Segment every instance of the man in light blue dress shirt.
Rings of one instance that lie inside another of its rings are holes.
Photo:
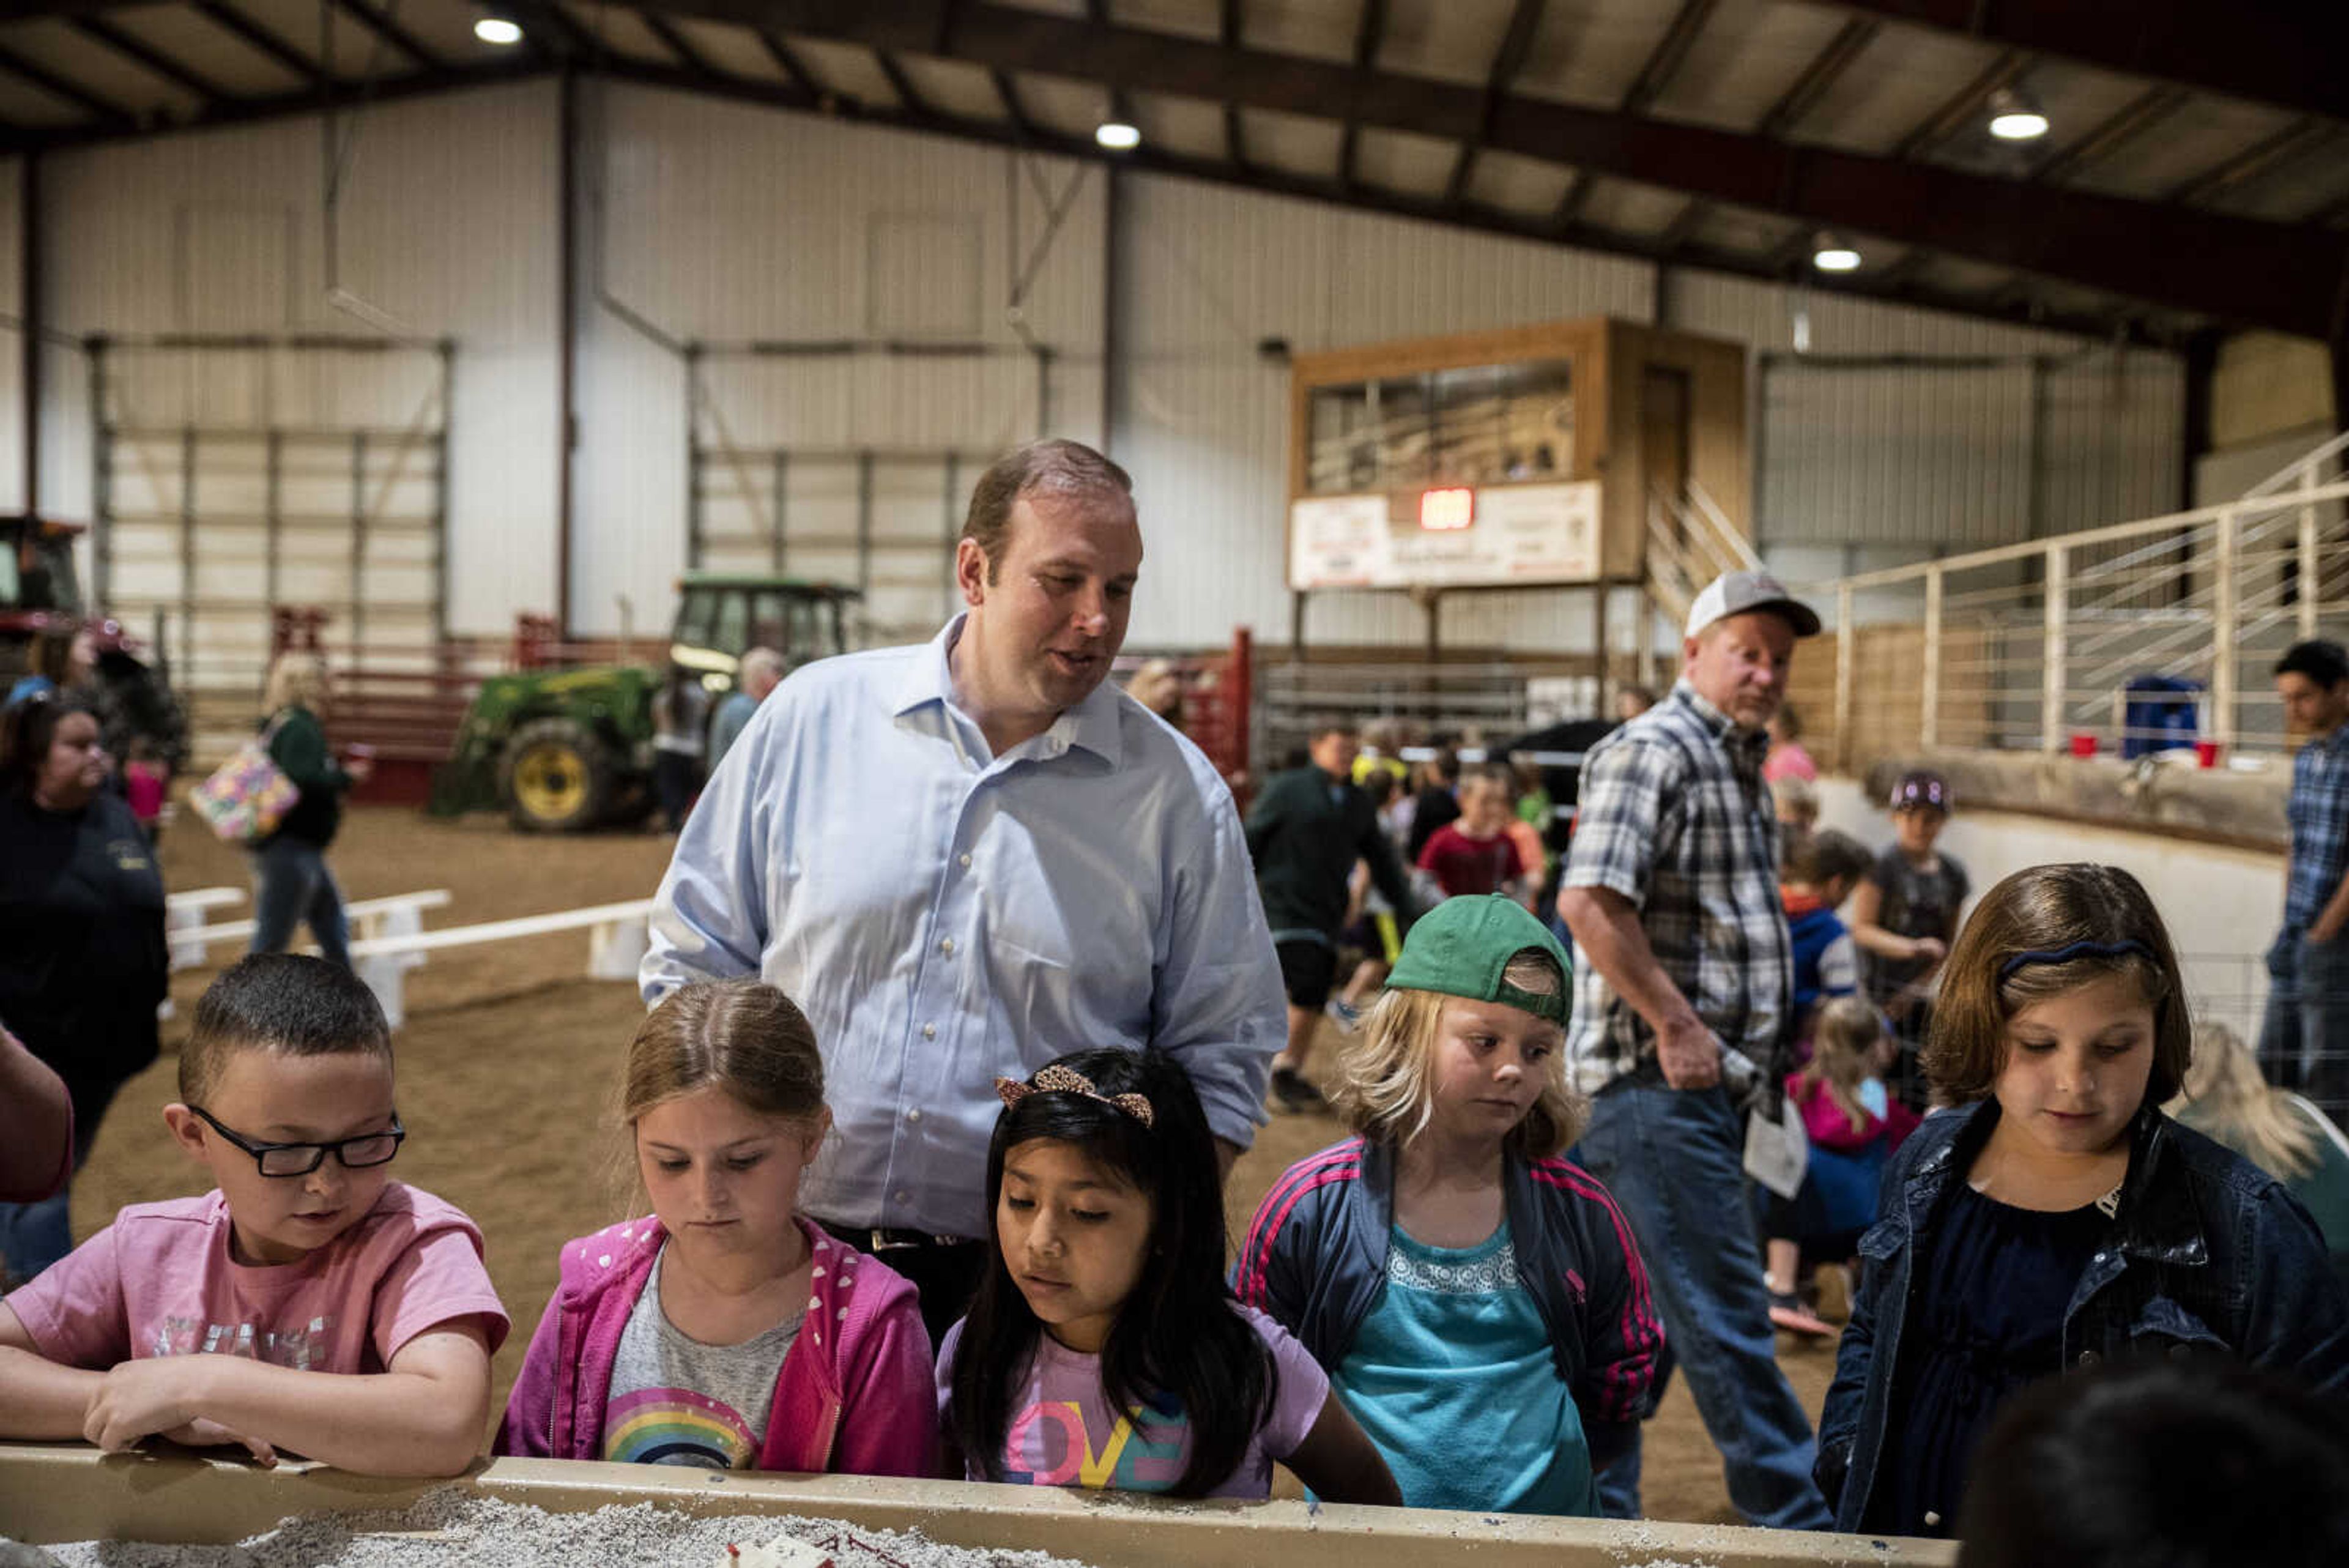
[[[1088,447],[1041,441],[1002,458],[978,481],[955,564],[965,608],[931,642],[823,659],[794,673],[759,708],[688,819],[658,893],[640,983],[648,1004],[689,981],[758,973],[803,1007],[822,1043],[837,1138],[801,1189],[807,1211],[916,1282],[934,1339],[959,1314],[986,1260],[985,1168],[999,1075],[1021,1079],[1067,1050],[1115,1044],[1166,1049],[1187,1067],[1228,1161],[1254,1138],[1271,1056],[1286,1040],[1284,992],[1235,804],[1214,766],[1195,746],[1104,680],[1123,639],[1143,546],[1127,474]]]

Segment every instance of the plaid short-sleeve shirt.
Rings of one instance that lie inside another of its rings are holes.
[[[2304,743],[2295,756],[2292,784],[2287,804],[2291,839],[2284,924],[2292,931],[2305,931],[2320,915],[2349,870],[2349,723]]]
[[[1759,772],[1768,742],[1764,732],[1742,730],[1683,680],[1661,702],[1604,738],[1589,753],[1582,771],[1579,814],[1563,885],[1611,889],[1635,905],[1660,965],[1727,1049],[1723,1075],[1733,1090],[1753,1081],[1772,1059],[1792,991],[1791,945],[1777,882],[1779,835],[1770,793]],[[1578,948],[1575,955],[1575,1006],[1567,1049],[1576,1086],[1594,1093],[1654,1054],[1654,1033]]]

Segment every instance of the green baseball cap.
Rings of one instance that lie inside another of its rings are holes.
[[[1557,938],[1520,904],[1503,895],[1459,896],[1444,900],[1413,923],[1387,980],[1387,988],[1420,990],[1511,1006],[1565,1027],[1569,1011],[1570,960]],[[1535,995],[1506,982],[1504,973],[1512,960],[1530,949],[1556,961],[1562,984],[1556,994]]]

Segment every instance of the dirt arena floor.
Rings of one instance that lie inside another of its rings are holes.
[[[399,1108],[409,1133],[396,1174],[462,1207],[482,1225],[491,1271],[515,1325],[496,1363],[498,1407],[555,1281],[555,1252],[562,1241],[620,1216],[623,1204],[606,1107],[618,1053],[642,1013],[632,986],[584,979],[587,934],[575,931],[437,954],[408,978],[409,1023],[397,1040]],[[401,809],[353,811],[329,858],[349,900],[436,888],[449,888],[453,905],[426,916],[429,927],[468,924],[651,895],[667,861],[668,839],[653,834],[525,838],[488,815],[446,824]],[[202,1191],[202,1173],[165,1140],[159,1112],[172,1097],[177,1023],[166,1023],[164,1058],[121,1092],[74,1194],[75,1235],[87,1238],[123,1205]],[[1680,1378],[1647,1432],[1646,1506],[1653,1518],[1733,1523],[1718,1463]],[[1326,1116],[1277,1116],[1236,1169],[1227,1214],[1237,1238],[1266,1188],[1288,1164],[1337,1139],[1344,1129]],[[186,824],[166,837],[161,857],[172,889],[247,883],[243,857]],[[1780,1361],[1815,1417],[1833,1373],[1833,1345],[1780,1339]],[[175,975],[172,993],[182,1021],[212,971]],[[213,919],[243,918],[250,907],[216,913]]]

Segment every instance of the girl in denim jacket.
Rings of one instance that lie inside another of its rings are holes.
[[[795,1212],[799,1183],[830,1127],[817,1042],[803,1014],[782,992],[751,979],[685,985],[649,1013],[628,1051],[619,1102],[633,1166],[654,1212],[564,1244],[560,1283],[531,1343],[493,1448],[498,1454],[747,1469],[912,1476],[931,1474],[937,1451],[929,1393],[931,1348],[912,1285],[882,1263],[839,1243]]]
[[[1844,1531],[1945,1536],[1954,1529],[1974,1447],[2008,1396],[2048,1376],[2136,1353],[2223,1353],[2327,1390],[2349,1384],[2349,1306],[2312,1220],[2279,1183],[2219,1145],[2170,1121],[2157,1107],[2176,1093],[2190,1057],[2190,1025],[2178,966],[2168,935],[2142,885],[2118,868],[2079,864],[2033,867],[2007,877],[1983,898],[1951,955],[1923,1061],[1938,1099],[1957,1108],[1931,1116],[1887,1169],[1880,1221],[1862,1239],[1863,1276],[1821,1425],[1817,1476]]]

